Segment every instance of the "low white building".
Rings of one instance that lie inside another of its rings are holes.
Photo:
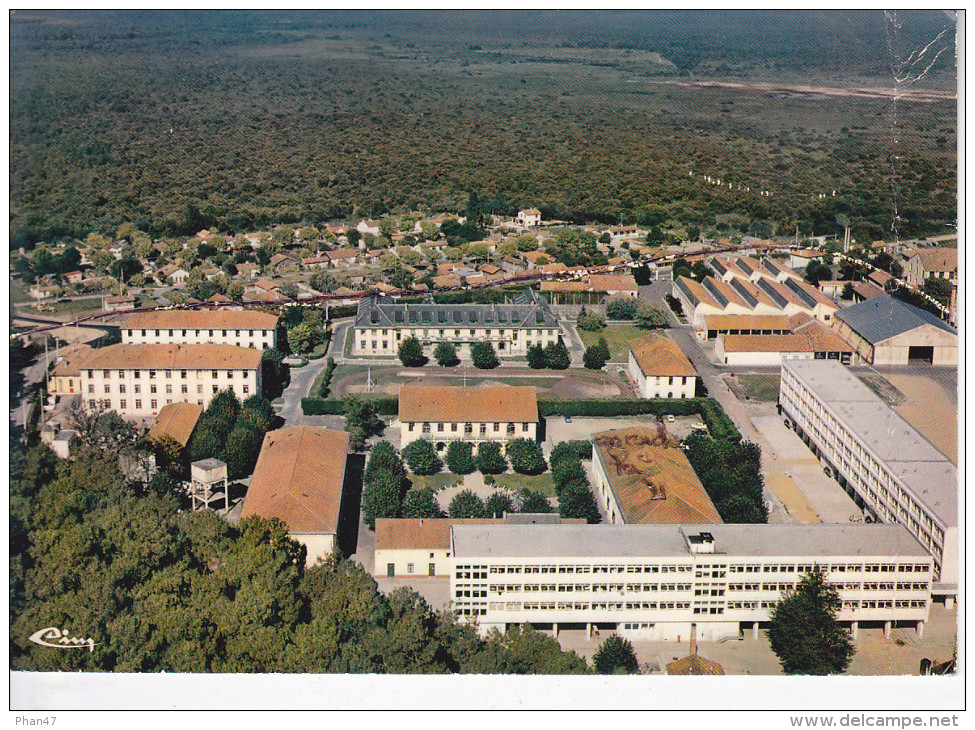
[[[637,391],[641,398],[693,398],[696,390],[697,373],[693,366],[676,342],[662,335],[657,335],[650,338],[631,341],[628,358],[628,368],[630,375],[637,384]]]
[[[526,623],[558,634],[559,628],[607,629],[635,639],[680,641],[689,638],[694,625],[700,640],[712,641],[734,637],[768,623],[772,609],[810,570],[822,569],[840,594],[841,608],[836,618],[856,631],[862,622],[879,623],[888,631],[893,622],[914,624],[921,635],[931,602],[932,558],[902,526],[845,524],[709,525],[462,525],[452,526],[450,596],[461,621],[475,622],[480,634]]]
[[[486,386],[468,387],[404,385],[399,393],[399,420],[401,436],[401,448],[418,439],[426,439],[434,443],[438,450],[443,449],[449,441],[461,440],[477,443],[487,441],[505,442],[519,438],[536,439],[539,418],[535,388],[530,386]]]
[[[115,411],[121,415],[136,417],[157,416],[162,407],[170,403],[185,402],[206,406],[220,390],[232,389],[240,401],[261,393],[261,350],[225,345],[117,344],[91,351],[80,364],[81,398],[89,409],[102,408]]]
[[[135,313],[127,317],[121,325],[122,344],[220,344],[259,349],[276,348],[278,316],[257,311],[217,309],[213,310],[167,310]]]
[[[519,211],[517,218],[519,225],[526,227],[534,227],[540,225],[541,221],[541,211],[535,208],[531,208]]]

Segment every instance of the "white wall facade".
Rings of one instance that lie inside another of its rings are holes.
[[[884,558],[859,555],[819,557],[689,554],[684,557],[549,557],[538,559],[451,557],[451,599],[461,621],[475,621],[482,636],[494,628],[503,632],[507,626],[517,624],[614,624],[620,632],[650,640],[676,640],[689,637],[692,623],[696,624],[698,640],[713,641],[737,636],[742,626],[769,621],[772,607],[816,565],[826,570],[828,581],[838,589],[842,603],[837,619],[842,622],[887,621],[926,622],[931,594],[931,558]]]
[[[425,439],[435,444],[459,440],[475,443],[487,441],[505,442],[520,438],[527,438],[535,442],[537,433],[537,422],[509,422],[505,421],[489,422],[473,420],[463,422],[434,422],[400,421],[401,449],[417,439]]]
[[[637,389],[640,397],[647,399],[656,398],[666,398],[685,399],[694,397],[696,386],[696,376],[644,375],[631,349],[628,360],[628,370],[631,376],[637,384]]]
[[[223,344],[256,349],[268,349],[277,347],[276,329],[222,329],[176,328],[145,329],[121,328],[122,344]]]
[[[374,576],[378,578],[387,577],[447,577],[450,573],[449,550],[435,549],[392,549],[384,550],[376,549],[375,554]],[[389,565],[393,566],[391,574]]]
[[[420,341],[426,355],[432,358],[433,352],[439,342],[444,341],[454,344],[461,359],[470,359],[470,345],[475,342],[490,342],[499,356],[524,355],[531,345],[545,346],[558,341],[561,332],[560,328],[532,328],[510,327],[472,328],[440,327],[429,325],[420,327],[375,328],[355,327],[352,355],[379,355],[396,357],[402,341],[412,336]]]

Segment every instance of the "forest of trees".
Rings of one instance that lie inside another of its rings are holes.
[[[319,225],[326,221],[418,209],[466,213],[469,191],[480,190],[479,208],[483,214],[508,215],[531,204],[549,218],[744,232],[757,220],[768,229],[837,232],[837,215],[851,217],[855,236],[871,241],[890,229],[896,205],[904,234],[956,218],[955,101],[900,104],[896,166],[891,165],[890,109],[887,100],[846,97],[800,100],[729,89],[662,86],[650,79],[682,78],[688,73],[772,76],[831,66],[849,79],[882,76],[889,67],[883,13],[699,14],[547,14],[534,24],[518,23],[516,14],[442,14],[436,21],[470,41],[447,49],[435,25],[418,26],[408,14],[142,13],[34,13],[11,18],[11,245],[112,231],[127,222],[152,236],[190,234],[209,226],[231,234],[277,223]],[[905,15],[899,31],[905,46],[938,31],[948,22],[942,13]],[[925,79],[954,93],[951,53]],[[737,187],[705,184],[706,173]],[[564,48],[576,49],[578,57],[566,62]]]
[[[234,526],[211,512],[182,512],[173,494],[138,495],[119,470],[115,453],[85,446],[71,461],[60,460],[44,445],[26,448],[11,442],[11,549],[10,553],[11,669],[34,671],[195,672],[496,673],[589,674],[587,662],[573,652],[563,652],[555,640],[524,626],[481,639],[472,627],[458,624],[452,614],[433,610],[420,595],[404,587],[384,596],[374,580],[359,566],[339,556],[305,569],[305,548],[289,538],[281,521],[247,517]],[[29,636],[48,625],[94,641],[93,651],[56,651],[27,641]]]

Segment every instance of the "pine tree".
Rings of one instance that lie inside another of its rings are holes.
[[[848,667],[856,651],[848,630],[842,628],[835,618],[841,607],[839,593],[835,587],[826,582],[826,574],[817,568],[804,576],[797,586],[776,604],[772,611],[768,637],[772,649],[779,659],[786,674],[826,675],[843,673]]]

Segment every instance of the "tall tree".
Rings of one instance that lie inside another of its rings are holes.
[[[608,637],[602,644],[593,657],[593,667],[598,674],[629,674],[636,673],[640,667],[631,642],[615,634]]]
[[[428,358],[424,355],[421,343],[416,337],[411,336],[403,340],[398,347],[398,356],[405,367],[421,367],[426,364]]]
[[[478,470],[484,474],[498,474],[507,470],[508,464],[506,459],[501,450],[501,446],[498,442],[480,442],[477,449],[476,463]]]
[[[547,367],[551,369],[564,370],[568,368],[571,363],[568,351],[563,342],[550,342],[544,349],[545,361]]]
[[[515,512],[514,506],[510,497],[502,492],[495,491],[484,501],[484,513],[486,517],[501,518],[506,514],[510,514]]]
[[[460,363],[454,344],[446,341],[439,342],[434,351],[434,357],[439,365],[443,367],[451,367]]]
[[[412,489],[407,493],[402,505],[401,513],[403,518],[440,518],[445,516],[436,499],[432,488],[424,487],[420,489]]]
[[[525,438],[511,440],[506,446],[505,451],[512,468],[516,473],[534,475],[545,471],[546,465],[541,447],[535,441]]]
[[[498,367],[500,364],[492,344],[486,341],[479,341],[473,343],[470,348],[473,365],[480,369],[492,369]]]
[[[472,454],[472,443],[463,441],[452,441],[448,444],[445,458],[448,469],[454,474],[463,475],[471,473],[477,469]]]
[[[548,514],[554,511],[550,501],[541,493],[526,488],[520,491],[520,507],[519,511],[522,513],[541,513]]]
[[[836,620],[841,604],[838,590],[827,582],[824,570],[816,569],[805,575],[796,587],[778,602],[771,612],[771,623],[768,633],[771,648],[779,659],[786,674],[826,675],[843,673],[848,667],[856,651],[848,630],[842,628]]]
[[[529,368],[536,369],[542,369],[546,367],[545,356],[545,352],[543,346],[539,344],[529,345],[526,353],[526,357]]]
[[[425,439],[417,439],[402,449],[402,455],[413,473],[419,475],[431,475],[441,471],[443,464],[437,454],[436,450],[431,442]]]

